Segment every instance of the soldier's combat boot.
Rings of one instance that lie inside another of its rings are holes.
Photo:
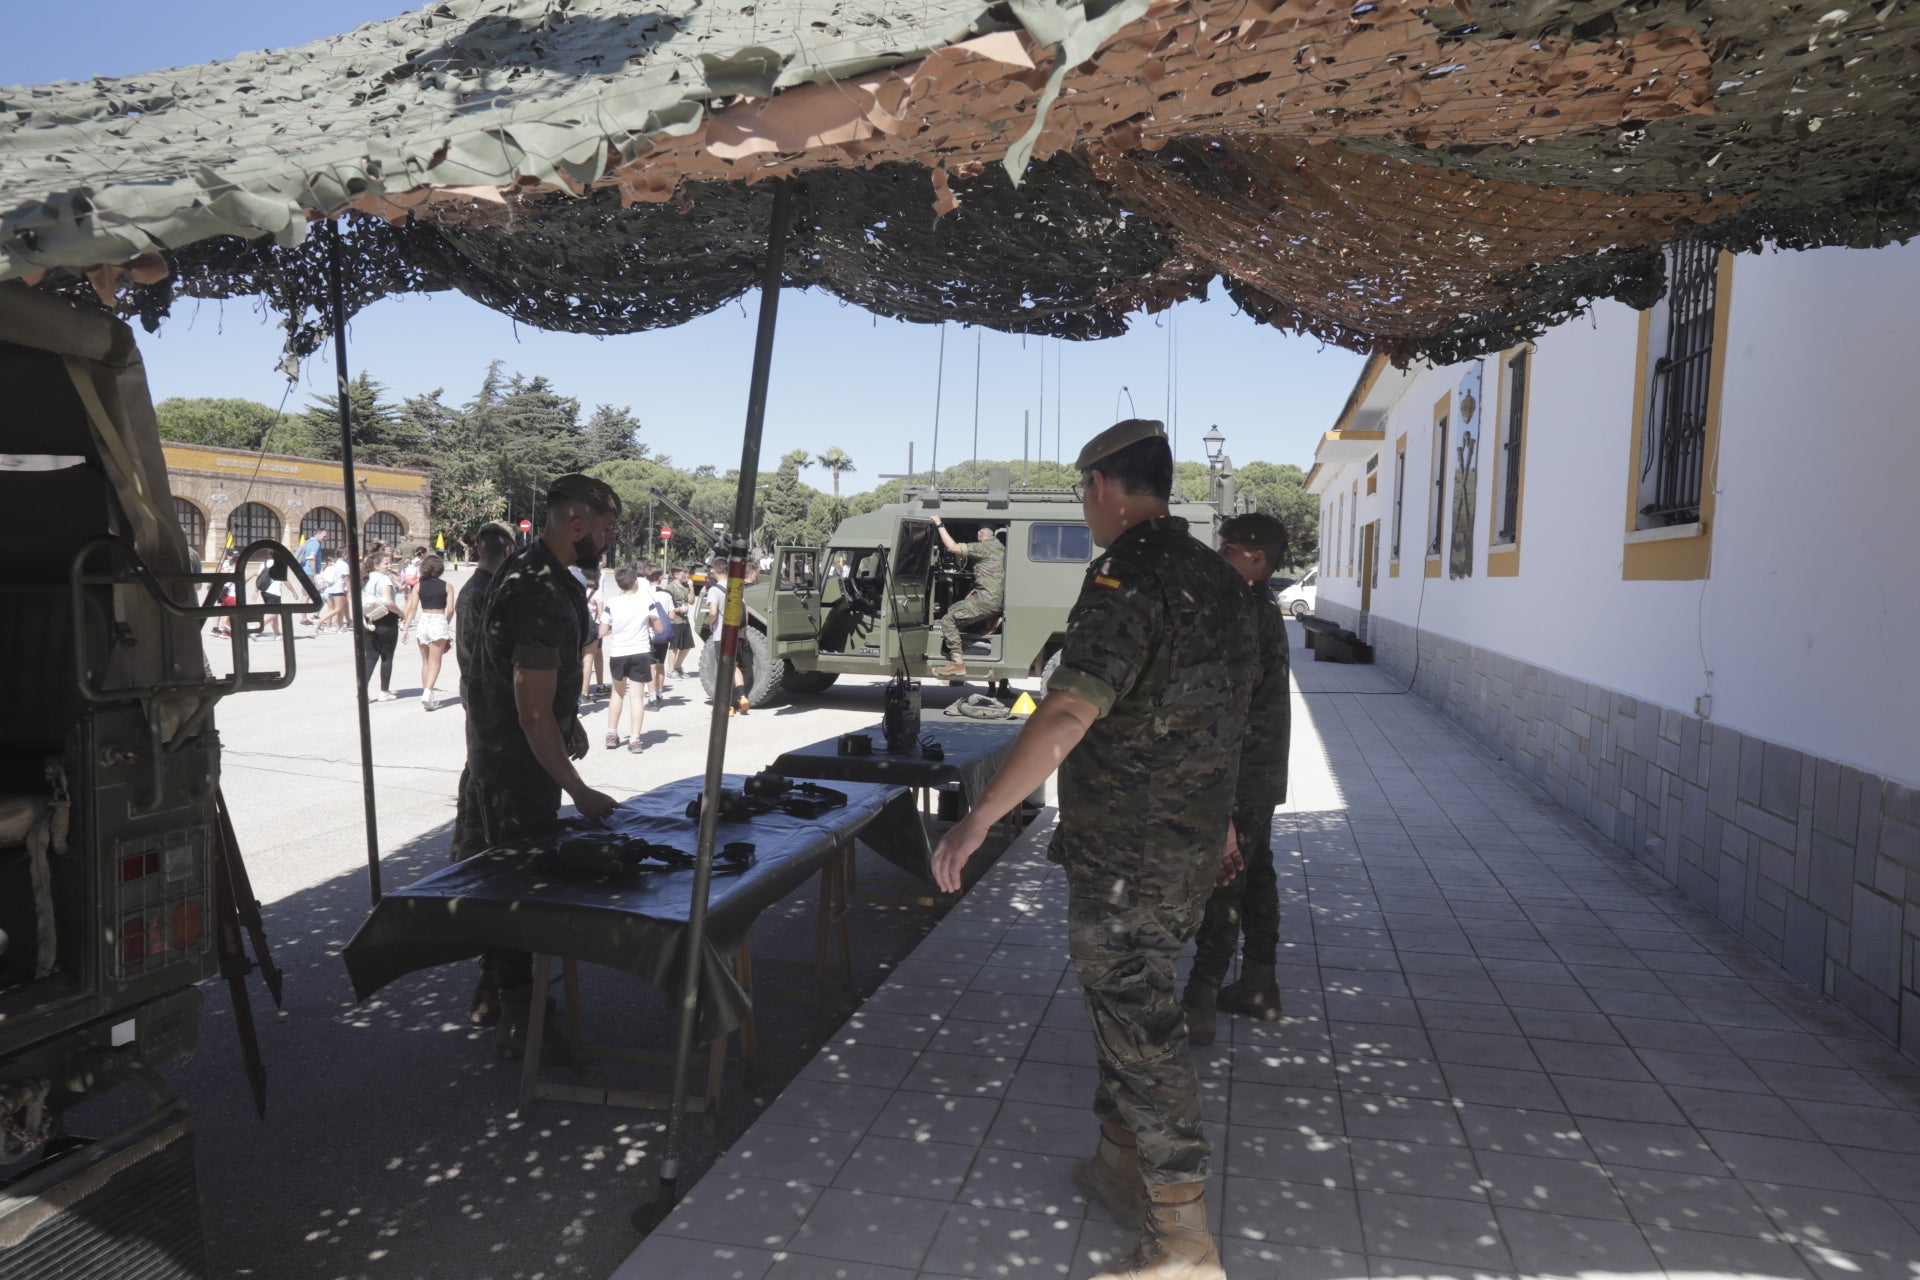
[[[1219,982],[1195,975],[1190,978],[1182,1000],[1187,1036],[1191,1045],[1204,1046],[1213,1044],[1217,1037],[1217,1001],[1221,994]]]
[[[1218,995],[1217,1008],[1230,1014],[1266,1021],[1276,1021],[1282,1016],[1282,1003],[1275,976],[1274,963],[1257,964],[1249,962],[1244,964],[1240,980],[1221,989]]]
[[[1139,1168],[1137,1144],[1132,1135],[1108,1122],[1103,1122],[1096,1154],[1076,1167],[1074,1178],[1076,1185],[1106,1206],[1123,1227],[1141,1229],[1146,1219],[1147,1188]]]
[[[1204,1201],[1205,1183],[1191,1182],[1150,1187],[1145,1228],[1142,1240],[1129,1258],[1091,1280],[1225,1280],[1225,1272],[1210,1232]]]
[[[932,669],[932,675],[943,678],[964,679],[967,674],[967,668],[963,653],[957,650],[950,652],[950,659],[948,663]]]

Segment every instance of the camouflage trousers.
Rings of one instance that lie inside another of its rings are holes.
[[[463,770],[457,802],[452,861],[466,860],[487,848],[537,839],[555,822],[561,796],[556,785],[549,800],[544,788],[532,793],[489,784],[468,769]],[[533,980],[532,956],[529,952],[492,947],[481,954],[483,982],[503,990],[530,986]]]
[[[1094,1107],[1098,1119],[1115,1124],[1137,1138],[1141,1173],[1151,1185],[1205,1180],[1210,1168],[1210,1146],[1202,1132],[1198,1084],[1185,1033],[1184,1014],[1176,990],[1177,960],[1199,926],[1219,854],[1188,856],[1166,883],[1150,887],[1118,879],[1097,865],[1069,864],[1069,947],[1092,1025],[1099,1075]]]
[[[995,617],[1004,612],[1001,606],[984,600],[976,594],[971,594],[955,604],[932,625],[940,636],[944,651],[950,654],[962,651],[962,645],[958,623]]]
[[[1233,817],[1244,869],[1230,884],[1215,888],[1207,903],[1203,922],[1197,937],[1193,976],[1222,982],[1231,966],[1236,941],[1244,930],[1246,960],[1250,963],[1273,964],[1277,955],[1279,912],[1271,830],[1274,805],[1236,806]]]

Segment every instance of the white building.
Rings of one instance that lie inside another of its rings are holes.
[[[1607,302],[1529,345],[1461,364],[1398,370],[1372,359],[1318,451],[1308,487],[1323,501],[1318,615],[1362,632],[1379,662],[1791,970],[1920,1057],[1920,477],[1913,299],[1920,298],[1920,243],[1874,251],[1671,255],[1668,299],[1648,313]]]

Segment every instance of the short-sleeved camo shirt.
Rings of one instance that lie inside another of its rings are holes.
[[[513,692],[514,668],[556,671],[553,712],[564,738],[577,720],[582,668],[582,651],[590,627],[585,591],[568,570],[538,541],[511,556],[499,571],[486,597],[473,673],[468,677],[467,727],[469,767],[483,784],[544,794],[558,790],[539,763],[520,725]]]
[[[969,543],[963,549],[965,558],[975,563],[973,584],[971,594],[980,598],[982,602],[998,608],[1003,607],[1007,548],[997,539]]]
[[[1184,888],[1217,865],[1231,811],[1255,670],[1255,625],[1245,584],[1216,553],[1189,535],[1187,521],[1169,515],[1127,529],[1090,567],[1069,620],[1060,666],[1049,687],[1092,702],[1100,715],[1059,769],[1060,817],[1051,856],[1076,868],[1098,868],[1126,891],[1148,899],[1170,885]]]

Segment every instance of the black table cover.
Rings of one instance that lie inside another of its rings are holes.
[[[562,823],[538,847],[494,847],[383,897],[343,952],[356,995],[363,999],[407,972],[477,956],[488,947],[514,949],[598,963],[635,973],[669,993],[678,991],[694,871],[648,862],[632,873],[599,874],[541,869],[539,855],[564,836],[593,826],[576,818]],[[849,797],[847,805],[810,819],[777,812],[720,824],[716,845],[745,840],[756,846],[751,867],[732,873],[716,862],[706,924],[707,958],[702,967],[701,1019],[707,1035],[730,1030],[742,1020],[750,1003],[721,956],[729,956],[762,911],[791,892],[858,837],[904,868],[926,875],[931,853],[911,793],[898,786],[852,782],[835,786]],[[697,832],[685,808],[701,792],[702,780],[694,776],[625,800],[606,821],[605,829],[694,852]],[[744,778],[728,774],[724,785],[738,790]]]

